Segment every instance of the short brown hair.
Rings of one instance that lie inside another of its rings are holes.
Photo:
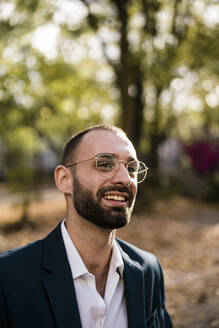
[[[74,160],[74,156],[77,148],[82,140],[83,137],[88,133],[94,130],[103,130],[110,131],[114,132],[119,135],[123,135],[123,136],[127,137],[126,133],[121,129],[115,126],[111,125],[107,125],[101,124],[103,125],[98,125],[92,126],[83,130],[72,136],[66,144],[63,153],[61,162],[63,166]]]

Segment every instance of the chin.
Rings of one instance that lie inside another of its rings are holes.
[[[125,226],[130,223],[131,214],[127,213],[128,212],[123,210],[125,209],[120,207],[115,207],[109,212],[111,212],[109,216],[104,218],[106,219],[101,222],[104,226],[114,229],[116,229],[121,228]]]

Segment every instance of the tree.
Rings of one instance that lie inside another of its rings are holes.
[[[171,132],[176,121],[176,117],[171,109],[167,115],[162,107],[161,98],[164,91],[170,88],[171,81],[178,77],[177,69],[184,65],[192,67],[181,52],[185,47],[189,47],[192,37],[195,48],[189,55],[195,61],[195,53],[199,52],[201,47],[203,52],[207,53],[207,48],[199,43],[198,38],[202,32],[207,47],[214,33],[205,26],[201,33],[198,28],[201,20],[197,15],[191,1],[183,0],[177,0],[170,2],[154,0],[124,1],[120,0],[98,1],[81,0],[88,10],[87,19],[89,25],[95,33],[99,37],[106,60],[115,73],[115,83],[120,93],[121,110],[119,119],[119,123],[129,135],[139,152],[146,152],[141,148],[143,137],[148,136],[151,156],[150,161],[154,169],[158,168],[157,150],[160,144]],[[202,61],[196,61],[198,71],[203,65]],[[117,56],[112,55],[111,49],[117,50]],[[147,124],[147,117],[150,117],[149,124]],[[217,59],[215,51],[213,57]],[[153,102],[151,98],[151,91],[153,95]],[[107,36],[107,32],[112,37]]]
[[[218,49],[215,45],[218,35],[215,23],[210,26],[204,21],[204,9],[208,9],[210,5],[206,2],[201,14],[197,11],[197,1],[181,0],[166,1],[162,0],[142,0],[132,1],[112,0],[78,1],[64,0],[60,2],[38,0],[32,1],[17,1],[9,4],[3,0],[0,10],[0,61],[1,65],[0,78],[0,105],[3,119],[0,123],[1,138],[4,145],[10,152],[17,147],[17,131],[25,131],[26,138],[31,138],[35,154],[39,153],[45,145],[55,153],[59,153],[64,140],[73,132],[86,126],[104,121],[118,124],[126,131],[134,143],[138,152],[145,157],[150,153],[150,166],[157,170],[158,165],[157,150],[161,142],[171,135],[184,135],[184,121],[188,122],[192,111],[192,117],[199,117],[198,126],[203,122],[217,129],[218,115],[215,109],[216,86],[218,79],[217,65]],[[192,102],[187,104],[187,108],[179,111],[175,103],[180,103],[180,95],[190,76],[196,76],[196,81],[192,84],[189,92],[199,98],[202,109],[194,112]],[[47,53],[41,50],[43,42],[43,32],[55,30],[56,34],[52,52]],[[41,28],[40,41],[36,47],[34,39]],[[14,146],[10,137],[12,128],[14,132]],[[80,3],[79,11],[73,15]],[[8,8],[3,15],[3,7]],[[209,92],[209,80],[212,88]]]
[[[28,4],[23,2],[17,1],[9,17],[1,17],[0,22],[0,62],[1,66],[0,79],[0,107],[1,111],[0,132],[1,149],[4,156],[0,162],[4,170],[4,174],[1,178],[7,180],[11,191],[15,192],[19,191],[23,193],[23,213],[19,225],[27,224],[29,204],[35,192],[44,183],[40,157],[45,148],[50,149],[58,158],[64,143],[73,133],[89,124],[101,123],[101,109],[108,102],[109,96],[107,92],[84,71],[97,71],[98,65],[84,59],[82,70],[76,70],[74,65],[68,63],[61,54],[54,60],[47,58],[33,47],[31,37],[38,26],[47,22],[51,17],[51,8],[37,1]]]

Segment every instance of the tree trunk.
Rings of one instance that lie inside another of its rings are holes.
[[[154,119],[151,125],[150,145],[151,146],[150,155],[150,164],[153,169],[153,170],[158,172],[159,167],[158,150],[160,143],[165,140],[165,130],[160,127],[161,117],[161,110],[159,104],[159,97],[161,93],[162,89],[157,87],[156,103],[154,111]]]
[[[140,62],[136,60],[133,56],[129,48],[127,33],[128,25],[128,13],[127,9],[128,5],[128,1],[116,0],[114,2],[117,9],[118,15],[120,22],[120,63],[114,67],[117,79],[117,84],[120,91],[120,99],[121,107],[120,124],[129,137],[133,143],[138,153],[140,150],[140,143],[142,135],[143,125],[143,114],[144,104],[142,95],[143,91],[143,76],[141,69]]]

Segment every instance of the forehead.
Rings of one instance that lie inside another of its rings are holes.
[[[77,156],[78,160],[82,160],[85,159],[90,158],[100,153],[110,153],[114,154],[119,158],[123,159],[127,159],[136,158],[136,152],[133,145],[130,141],[125,135],[119,134],[113,131],[101,130],[93,130],[85,135],[79,145]]]

